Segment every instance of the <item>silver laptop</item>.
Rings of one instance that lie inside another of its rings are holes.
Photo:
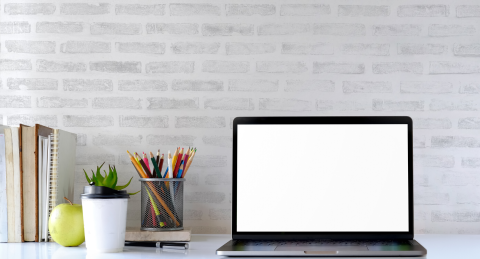
[[[233,120],[233,174],[232,207],[232,239],[216,251],[217,255],[234,256],[426,256],[427,250],[414,239],[413,228],[413,169],[412,146],[412,120],[408,117],[240,117]]]

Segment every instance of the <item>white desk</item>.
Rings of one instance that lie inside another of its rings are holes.
[[[101,254],[88,254],[84,244],[78,247],[63,247],[55,243],[0,243],[0,258],[17,259],[15,258],[36,259],[48,259],[52,258],[59,259],[95,259],[99,258],[106,259],[114,258],[123,259],[169,258],[186,258],[190,259],[211,258],[227,258],[214,255],[216,250],[230,239],[230,235],[192,235],[192,239],[189,250],[180,250],[139,247],[125,247],[123,253]],[[428,251],[427,259],[480,259],[480,235],[416,235],[415,239],[421,243]]]

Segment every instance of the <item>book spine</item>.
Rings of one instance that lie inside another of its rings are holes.
[[[0,242],[8,242],[8,222],[7,203],[6,186],[7,188],[6,169],[6,157],[5,140],[5,136],[2,131],[0,134]]]
[[[50,215],[52,211],[56,206],[57,194],[57,182],[58,176],[57,172],[58,166],[58,131],[55,129],[54,134],[50,135],[50,158],[49,167],[50,165],[49,172],[49,185],[48,190],[49,194],[48,202],[49,206],[48,207],[48,211],[47,222]],[[53,241],[49,232],[48,233],[48,241],[51,242]]]

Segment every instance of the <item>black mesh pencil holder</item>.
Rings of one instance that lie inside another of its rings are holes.
[[[185,179],[183,178],[140,178],[141,184],[141,230],[154,231],[162,231],[183,230],[183,191]]]

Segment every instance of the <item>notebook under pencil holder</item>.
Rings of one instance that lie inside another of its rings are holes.
[[[183,230],[183,193],[185,178],[140,178],[141,184],[141,230],[154,231],[162,231]]]

